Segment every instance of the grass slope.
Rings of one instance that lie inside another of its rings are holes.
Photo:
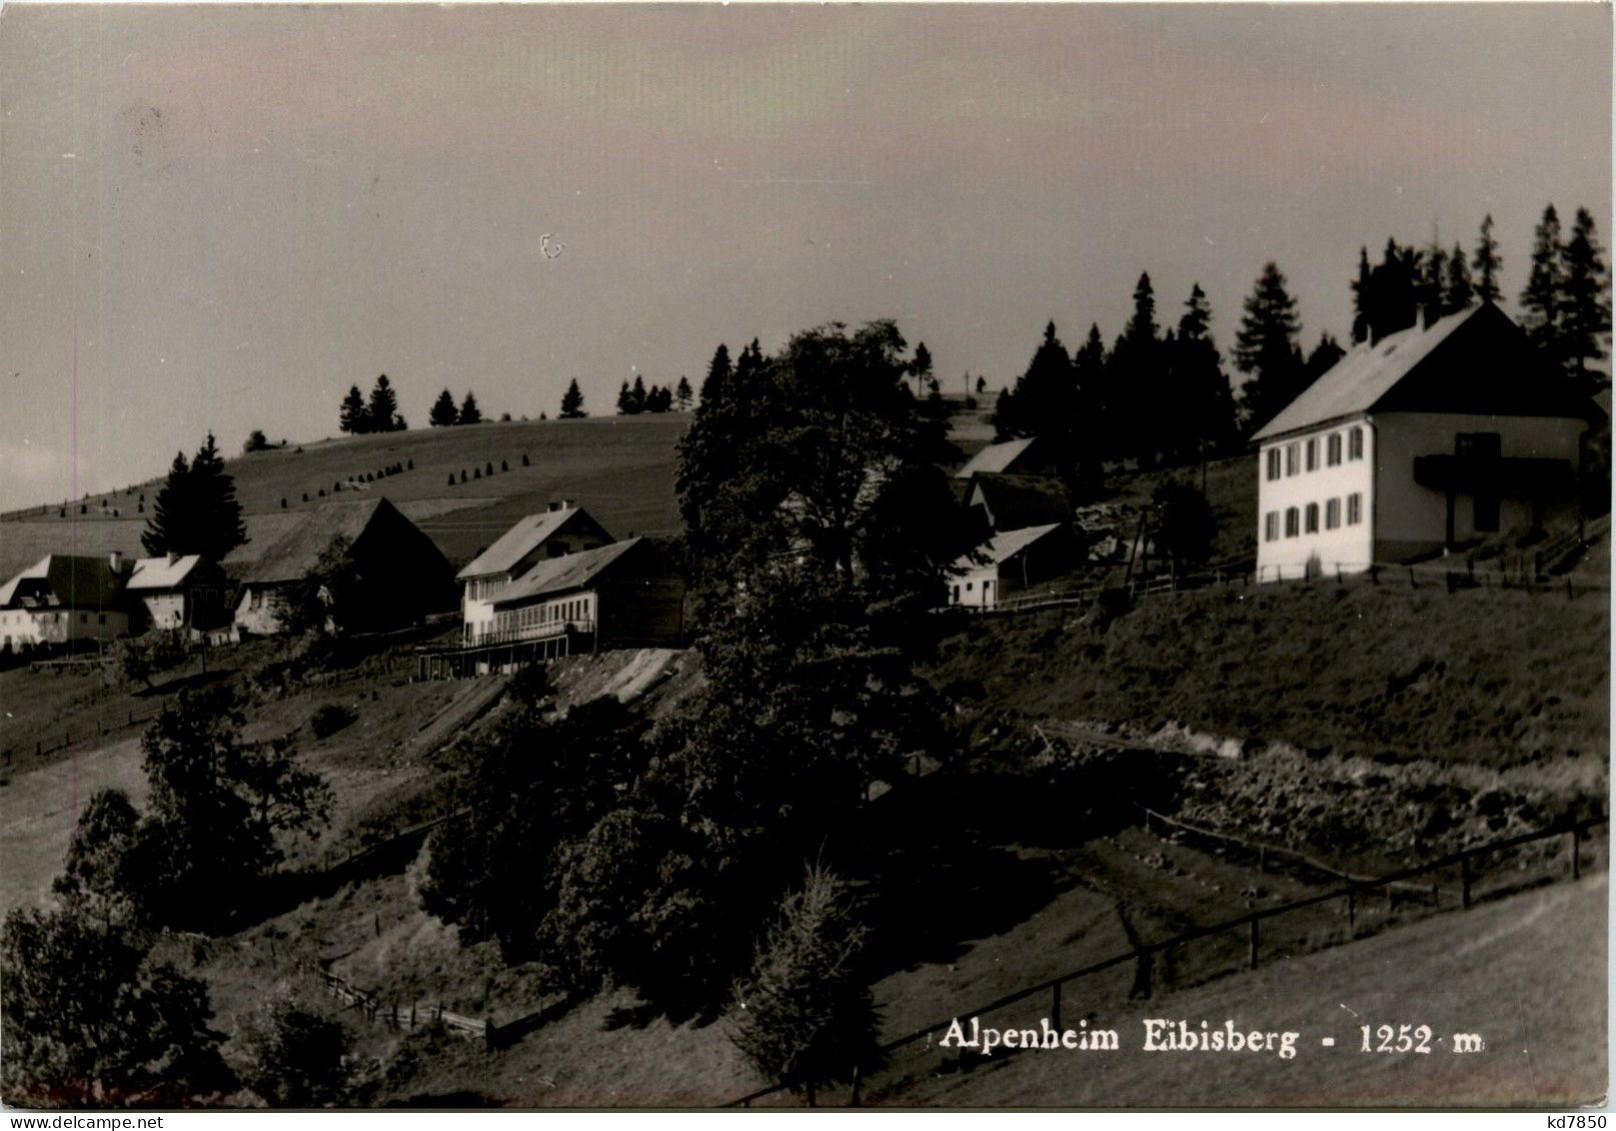
[[[245,512],[250,540],[232,559],[247,563],[296,522],[299,512],[327,501],[386,496],[431,533],[453,562],[466,561],[522,515],[543,509],[549,500],[566,497],[585,505],[615,535],[676,533],[680,528],[673,485],[677,442],[690,423],[687,415],[669,414],[559,421],[498,423],[326,440],[232,458],[226,462]],[[115,550],[138,553],[146,516],[136,512],[143,493],[148,512],[161,481],[152,481],[89,500],[85,516],[71,503],[64,519],[53,506],[12,513],[0,521],[0,576],[8,577],[48,553],[102,554]],[[354,487],[346,481],[412,461],[415,469]]]
[[[1107,622],[1103,617],[1044,616],[977,622],[944,642],[937,681],[980,680],[987,703],[1031,716],[1126,724],[1145,733],[1171,723],[1243,741],[1257,739],[1343,755],[1431,758],[1496,767],[1559,760],[1604,761],[1609,735],[1609,599],[1601,593],[1570,600],[1558,593],[1375,586],[1361,580],[1344,586],[1294,584],[1214,589],[1149,600]]]
[[[1122,1049],[1113,1053],[1031,1052],[997,1057],[969,1072],[926,1077],[894,1102],[932,1106],[1186,1106],[1227,1107],[1459,1105],[1533,1107],[1602,1102],[1607,1086],[1605,961],[1602,947],[1587,944],[1606,933],[1608,876],[1516,895],[1466,913],[1452,912],[1378,936],[1099,1017],[1097,1023],[1118,1030]],[[1213,1028],[1232,1018],[1239,1028],[1299,1032],[1296,1057],[1287,1061],[1270,1054],[1142,1051],[1144,1018],[1209,1020]],[[1440,1038],[1429,1055],[1362,1054],[1358,1024],[1430,1024]],[[1454,1032],[1481,1033],[1486,1051],[1457,1056],[1450,1040]],[[1083,1017],[1086,1006],[1075,991],[1067,1004],[1068,1018]]]

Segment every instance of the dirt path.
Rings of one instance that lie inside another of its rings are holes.
[[[122,788],[139,807],[144,804],[148,789],[142,770],[138,735],[88,751],[72,751],[63,760],[13,777],[0,792],[0,911],[45,903],[49,896],[51,882],[59,872],[80,811],[91,795],[103,788]]]

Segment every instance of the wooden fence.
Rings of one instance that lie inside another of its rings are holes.
[[[1389,904],[1396,902],[1392,887],[1457,868],[1460,887],[1458,906],[1468,911],[1476,900],[1476,884],[1483,874],[1477,861],[1535,843],[1563,837],[1570,845],[1570,879],[1581,879],[1583,844],[1590,830],[1608,825],[1606,817],[1571,822],[1477,846],[1375,878],[1353,880],[1325,892],[1269,908],[1264,908],[1152,943],[1023,988],[986,1003],[962,1009],[880,1046],[881,1060],[923,1041],[930,1047],[934,1034],[946,1030],[956,1018],[983,1016],[1032,999],[1046,998],[1050,1026],[1061,1029],[1063,988],[1070,982],[1131,965],[1136,968],[1135,986],[1148,998],[1156,959],[1177,948],[1229,937],[1243,937],[1241,968],[1254,969],[1260,965],[1263,947],[1262,924],[1293,913],[1336,903],[1342,904],[1350,937],[1358,937],[1363,902],[1380,892]],[[748,1107],[757,1100],[791,1090],[798,1082],[784,1081],[727,1102],[724,1107]],[[854,1065],[845,1076],[851,1080],[844,1103],[858,1106],[864,1086],[861,1067]]]

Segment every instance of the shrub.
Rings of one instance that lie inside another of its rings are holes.
[[[347,727],[357,720],[357,715],[352,709],[336,704],[326,704],[315,711],[310,720],[310,729],[317,739],[323,739]]]

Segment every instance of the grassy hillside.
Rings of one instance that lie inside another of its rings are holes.
[[[1285,742],[1302,749],[1396,760],[1435,758],[1498,767],[1548,760],[1604,760],[1609,734],[1609,599],[1595,592],[1568,601],[1562,592],[1421,589],[1356,581],[1344,586],[1295,584],[1214,589],[1150,600],[1116,617],[1043,616],[973,623],[944,642],[938,681],[979,680],[989,703],[1029,715],[1125,724],[1145,733],[1172,723],[1239,741]]]
[[[669,414],[559,421],[498,423],[327,440],[231,458],[227,463],[246,513],[250,541],[232,559],[248,563],[296,521],[299,512],[330,500],[385,495],[431,534],[453,561],[466,561],[522,515],[542,509],[551,498],[572,498],[584,505],[616,535],[674,533],[680,528],[673,485],[676,443],[690,422],[688,415]],[[146,516],[138,511],[143,493],[148,511],[161,481],[152,481],[89,500],[82,516],[74,503],[61,518],[56,504],[6,516],[0,523],[0,577],[8,576],[50,552],[89,554],[138,551]],[[414,463],[414,469],[383,478],[378,473],[388,465]],[[376,480],[355,486],[347,480],[370,473]]]
[[[969,1072],[934,1073],[888,1102],[930,1106],[1230,1106],[1563,1105],[1602,1102],[1607,1087],[1605,966],[1602,948],[1585,942],[1606,937],[1607,879],[1603,877],[1515,896],[1465,914],[1450,913],[1381,936],[1217,982],[1141,1007],[1105,1012],[1090,1023],[1118,1030],[1122,1049],[1113,1053],[1031,1052],[996,1056]],[[1143,1051],[1143,1018],[1222,1022],[1232,1018],[1240,1028],[1298,1032],[1297,1056]],[[1429,1055],[1363,1054],[1358,1024],[1429,1024],[1440,1038]],[[1453,1032],[1481,1033],[1487,1050],[1460,1056],[1451,1051]],[[1088,1011],[1080,984],[1069,987],[1069,1018]]]

